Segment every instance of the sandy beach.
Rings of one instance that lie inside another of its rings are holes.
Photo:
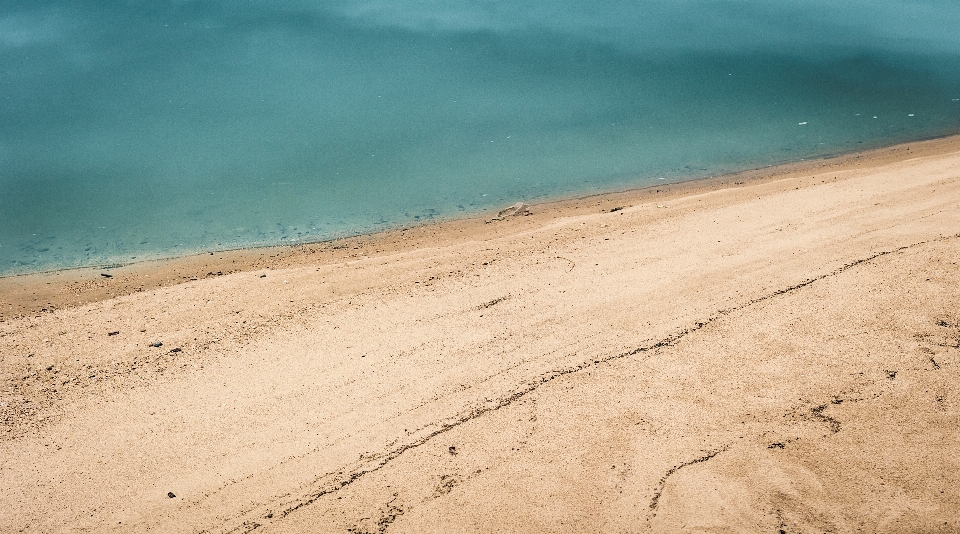
[[[497,219],[495,214],[313,245],[218,253],[104,269],[82,269],[0,279],[0,532],[381,532],[960,532],[960,203],[960,136],[686,183],[531,206],[529,215]]]

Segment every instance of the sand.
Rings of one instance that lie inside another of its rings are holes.
[[[92,269],[0,278],[0,532],[944,532],[960,532],[960,206],[960,138],[955,137],[684,184],[532,206],[528,216],[459,220],[317,245],[221,253],[100,270]]]

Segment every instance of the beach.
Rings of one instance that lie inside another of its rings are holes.
[[[460,219],[309,245],[210,253],[182,258],[0,278],[0,532],[885,532],[957,532],[960,526],[960,239],[960,137],[949,137],[731,175],[530,206],[529,215]]]

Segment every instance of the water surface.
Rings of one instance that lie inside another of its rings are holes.
[[[960,3],[939,1],[851,1],[839,6],[826,2],[667,0],[640,2],[359,1],[16,1],[0,6],[0,274],[122,262],[207,250],[319,240],[484,210],[505,205],[686,179],[958,132],[960,119]]]

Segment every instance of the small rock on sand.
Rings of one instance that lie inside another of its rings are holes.
[[[498,219],[502,219],[513,216],[524,216],[532,214],[529,209],[529,206],[521,202],[519,202],[503,210],[498,213]]]

